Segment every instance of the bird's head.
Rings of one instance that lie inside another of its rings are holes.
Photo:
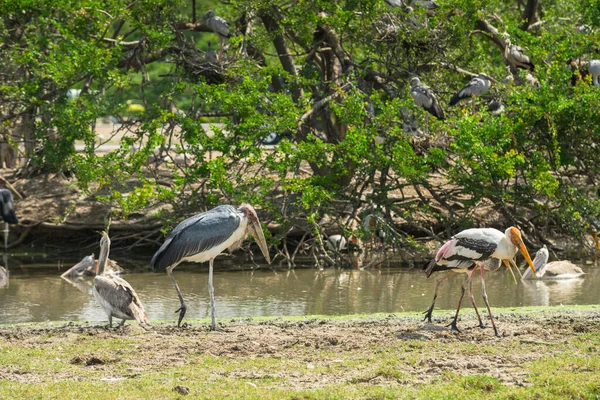
[[[202,20],[202,21],[206,21],[207,19],[212,18],[216,16],[216,14],[213,10],[209,10],[203,15]]]
[[[536,271],[538,271],[545,265],[546,265],[549,258],[549,252],[546,246],[544,245],[543,247],[538,250],[534,259],[533,262]]]
[[[271,261],[267,245],[259,219],[255,210],[251,205],[247,204],[242,204],[238,210],[243,213],[248,220],[248,224],[247,225],[249,233],[253,236],[256,242],[259,246],[263,255],[270,265]]]
[[[522,238],[521,233],[516,227],[511,227],[507,229],[506,234],[509,238],[513,245],[516,246],[526,260],[534,275],[536,274],[536,272],[529,254],[525,246]]]
[[[410,79],[410,83],[411,87],[412,87],[416,86],[420,84],[420,79],[417,77],[413,77]]]

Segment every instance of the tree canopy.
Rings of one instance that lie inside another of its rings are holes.
[[[600,2],[596,0],[573,1],[507,0],[475,1],[401,1],[395,7],[382,0],[229,1],[225,2],[142,0],[127,2],[108,0],[4,1],[1,22],[0,118],[4,137],[27,161],[22,174],[47,171],[73,174],[82,188],[97,191],[126,217],[157,204],[169,204],[170,224],[182,216],[222,203],[253,203],[276,228],[272,240],[285,242],[290,235],[340,230],[357,233],[367,213],[375,214],[400,245],[413,245],[418,237],[446,237],[477,222],[482,204],[494,212],[485,223],[520,226],[535,243],[556,232],[582,238],[597,222],[600,210],[598,197],[600,97],[587,68],[589,60],[600,58]],[[437,120],[411,98],[410,79],[416,77],[430,88],[445,112],[446,120]],[[481,71],[490,76],[491,90],[449,106],[450,98]],[[98,153],[97,121],[110,117],[121,142],[112,152]],[[209,8],[229,23],[229,38],[220,37],[204,17]],[[513,61],[515,46],[535,64],[533,69]],[[282,138],[276,146],[264,146],[263,141],[271,133]],[[490,102],[503,105],[503,111],[490,111]]]

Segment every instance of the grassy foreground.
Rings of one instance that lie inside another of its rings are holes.
[[[257,319],[249,321],[223,321],[222,332],[208,332],[206,321],[195,321],[181,329],[174,327],[174,322],[155,323],[147,332],[135,323],[114,331],[84,323],[0,325],[0,399],[95,399],[102,398],[117,399],[222,398],[298,399],[321,398],[598,398],[600,391],[600,306],[562,308],[495,309],[497,324],[503,338],[494,337],[492,329],[478,329],[473,313],[465,312],[459,326],[464,332],[453,335],[445,326],[451,319],[451,312],[437,312],[434,324],[422,323],[420,314],[332,317]]]

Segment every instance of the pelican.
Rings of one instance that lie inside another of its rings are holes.
[[[534,63],[530,59],[530,57],[524,54],[524,50],[521,46],[513,45],[508,39],[505,47],[504,56],[507,61],[513,68],[518,69],[518,68],[525,69],[533,71],[535,67]]]
[[[184,220],[171,231],[162,245],[152,258],[151,265],[154,271],[166,270],[174,285],[179,297],[180,302],[178,326],[179,327],[187,309],[180,290],[172,273],[173,269],[183,261],[200,262],[209,261],[209,275],[208,282],[211,312],[211,330],[216,330],[213,278],[213,260],[226,249],[234,250],[240,246],[249,233],[252,234],[266,260],[270,264],[270,257],[259,219],[253,207],[248,204],[242,204],[239,208],[229,205],[222,205]]]
[[[475,228],[465,230],[455,235],[440,248],[435,257],[425,268],[426,273],[428,278],[435,270],[450,270],[469,274],[462,287],[462,291],[454,319],[451,324],[452,331],[459,331],[456,325],[464,293],[475,272],[480,268],[481,274],[483,296],[495,335],[499,335],[492,316],[485,288],[484,273],[485,267],[482,263],[491,258],[502,260],[506,267],[512,272],[509,262],[514,263],[513,259],[516,254],[517,250],[521,252],[535,275],[535,269],[522,239],[521,233],[516,227],[510,227],[504,232],[491,228]],[[468,272],[474,262],[476,266]]]
[[[590,60],[588,64],[588,72],[592,75],[593,83],[594,86],[598,86],[598,78],[600,74],[600,60]]]
[[[112,317],[121,318],[120,328],[125,322],[125,320],[135,320],[142,324],[148,324],[148,319],[143,306],[137,294],[128,282],[117,276],[108,276],[104,275],[110,249],[110,240],[107,233],[103,232],[100,242],[100,252],[99,261],[97,265],[97,271],[92,291],[95,298],[104,309],[108,317],[109,325],[112,329]]]
[[[202,24],[208,28],[219,37],[219,55],[218,60],[222,60],[223,44],[223,39],[230,37],[229,30],[229,24],[224,18],[217,16],[213,10],[209,10],[203,15],[202,20]]]
[[[411,96],[417,105],[422,107],[432,115],[440,120],[444,120],[445,118],[444,112],[439,103],[435,95],[431,89],[426,85],[421,83],[419,77],[414,77],[410,80],[411,90]]]
[[[585,274],[581,268],[569,261],[556,261],[548,263],[549,253],[547,247],[543,246],[536,254],[533,262],[537,275],[533,277],[530,270],[525,271],[522,276],[522,280],[535,279],[567,279],[583,277]]]
[[[491,86],[490,77],[484,73],[480,73],[475,76],[460,90],[451,98],[449,105],[451,106],[456,104],[460,101],[471,97],[478,96],[488,91]]]

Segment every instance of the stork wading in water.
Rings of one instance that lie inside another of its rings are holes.
[[[489,76],[484,73],[480,73],[475,76],[462,88],[455,94],[454,94],[449,103],[450,107],[456,104],[460,101],[464,99],[468,99],[472,97],[479,96],[489,90],[491,86],[491,81]]]
[[[125,323],[125,320],[135,320],[142,324],[148,324],[148,319],[143,306],[136,292],[127,281],[115,275],[109,276],[103,275],[108,259],[110,248],[110,240],[107,233],[103,232],[100,242],[100,252],[99,261],[97,265],[97,271],[92,291],[94,296],[98,302],[104,309],[108,317],[109,325],[112,329],[112,316],[122,319],[119,327]]]
[[[173,275],[173,269],[183,261],[198,262],[209,261],[209,273],[208,282],[211,312],[211,330],[216,330],[213,278],[213,260],[226,249],[238,249],[249,233],[253,236],[266,260],[270,264],[270,257],[260,222],[252,205],[244,204],[237,208],[231,205],[222,205],[187,219],[182,222],[171,231],[160,248],[154,255],[151,261],[151,266],[154,271],[166,270],[174,285],[179,297],[180,303],[178,325],[179,327],[187,309],[180,290]]]
[[[534,279],[568,279],[584,277],[585,273],[581,268],[569,261],[564,260],[562,261],[556,261],[548,263],[549,255],[548,249],[545,245],[537,252],[533,262],[534,267],[536,271],[536,277],[533,276],[530,270],[526,270],[523,274],[521,279],[525,280]]]
[[[432,115],[441,120],[445,120],[444,112],[439,103],[436,96],[433,92],[428,86],[421,83],[419,77],[414,77],[410,80],[411,90],[411,96],[417,105],[422,107]]]
[[[504,233],[492,228],[475,228],[465,230],[455,235],[439,249],[434,259],[424,268],[428,277],[436,270],[450,270],[456,272],[461,272],[470,274],[462,286],[462,291],[454,319],[450,325],[452,330],[460,332],[456,325],[464,293],[477,270],[481,270],[482,288],[483,296],[495,335],[499,337],[491,312],[485,288],[484,270],[483,262],[491,258],[501,260],[512,273],[511,262],[515,265],[513,260],[518,250],[523,255],[535,275],[535,269],[522,239],[521,233],[516,227],[509,227]],[[468,272],[474,262],[476,266]],[[438,282],[436,289],[440,286]]]

